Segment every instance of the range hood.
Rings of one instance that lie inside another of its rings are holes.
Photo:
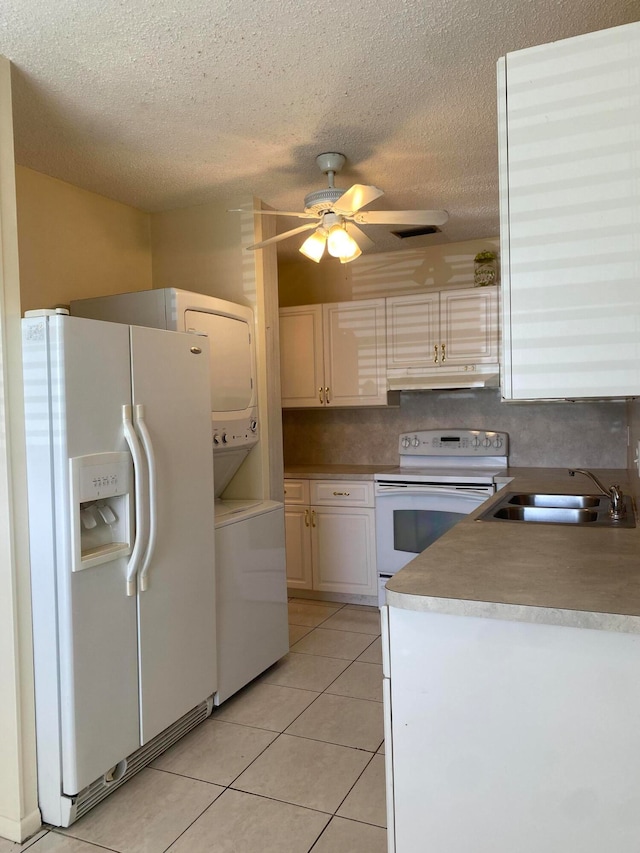
[[[474,369],[462,367],[452,367],[447,369],[439,368],[432,370],[424,370],[413,372],[409,370],[389,370],[387,374],[388,391],[446,390],[451,389],[480,388],[492,388],[499,387],[499,370],[497,365],[476,365]]]

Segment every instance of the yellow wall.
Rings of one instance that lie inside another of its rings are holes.
[[[282,427],[280,406],[277,272],[274,246],[259,252],[247,251],[247,246],[271,236],[274,226],[249,213],[229,213],[228,208],[240,206],[237,201],[224,204],[208,204],[152,214],[151,223],[154,288],[174,287],[214,296],[252,307],[255,319],[260,439],[223,495],[227,498],[283,499]],[[242,199],[244,208],[261,206],[258,199]]]
[[[0,835],[20,842],[40,826],[36,787],[36,757],[31,632],[31,622],[24,431],[17,223],[13,137],[10,62],[0,56],[0,754]]]
[[[173,287],[214,296],[250,306],[255,303],[255,258],[253,252],[248,252],[242,247],[254,242],[253,217],[228,212],[226,208],[239,205],[209,203],[203,205],[151,214],[151,227],[154,288]]]
[[[337,259],[324,257],[318,265],[304,258],[299,261],[280,263],[278,269],[280,306],[286,306],[355,300],[449,288],[465,288],[473,285],[473,258],[479,252],[485,250],[499,251],[498,237],[438,245],[426,248],[401,250],[392,252],[364,254],[352,263],[341,265]]]
[[[16,175],[22,311],[66,305],[71,299],[152,288],[151,263],[150,217],[147,213],[18,165]]]

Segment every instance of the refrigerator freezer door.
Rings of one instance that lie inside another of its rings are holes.
[[[86,493],[79,497],[70,484],[73,457],[126,451],[121,425],[121,405],[130,401],[129,336],[125,326],[60,316],[24,320],[23,333],[35,671],[40,803],[45,821],[55,821],[61,792],[75,794],[139,746],[135,599],[126,596],[125,574],[127,559],[124,555],[75,572],[72,514],[79,516],[89,506]]]
[[[149,501],[157,513],[155,549],[146,574],[146,589],[138,591],[140,693],[142,741],[143,745],[216,690],[213,468],[210,417],[208,342],[206,338],[141,327],[131,327],[132,372],[134,412],[141,405],[155,458],[156,492]]]

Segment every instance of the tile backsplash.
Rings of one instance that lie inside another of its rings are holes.
[[[509,461],[513,466],[626,468],[628,459],[627,442],[628,407],[625,401],[502,403],[498,389],[401,393],[401,407],[385,409],[331,409],[285,410],[283,416],[285,465],[324,464],[398,465],[398,437],[400,433],[421,429],[460,428],[492,429],[507,432],[510,438]]]

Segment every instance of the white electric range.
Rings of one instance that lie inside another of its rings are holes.
[[[495,493],[497,479],[507,468],[508,435],[502,432],[466,429],[440,429],[401,434],[399,438],[400,464],[398,468],[375,475],[376,555],[379,580],[379,604],[385,604],[385,586],[389,578],[446,532],[459,521]]]

